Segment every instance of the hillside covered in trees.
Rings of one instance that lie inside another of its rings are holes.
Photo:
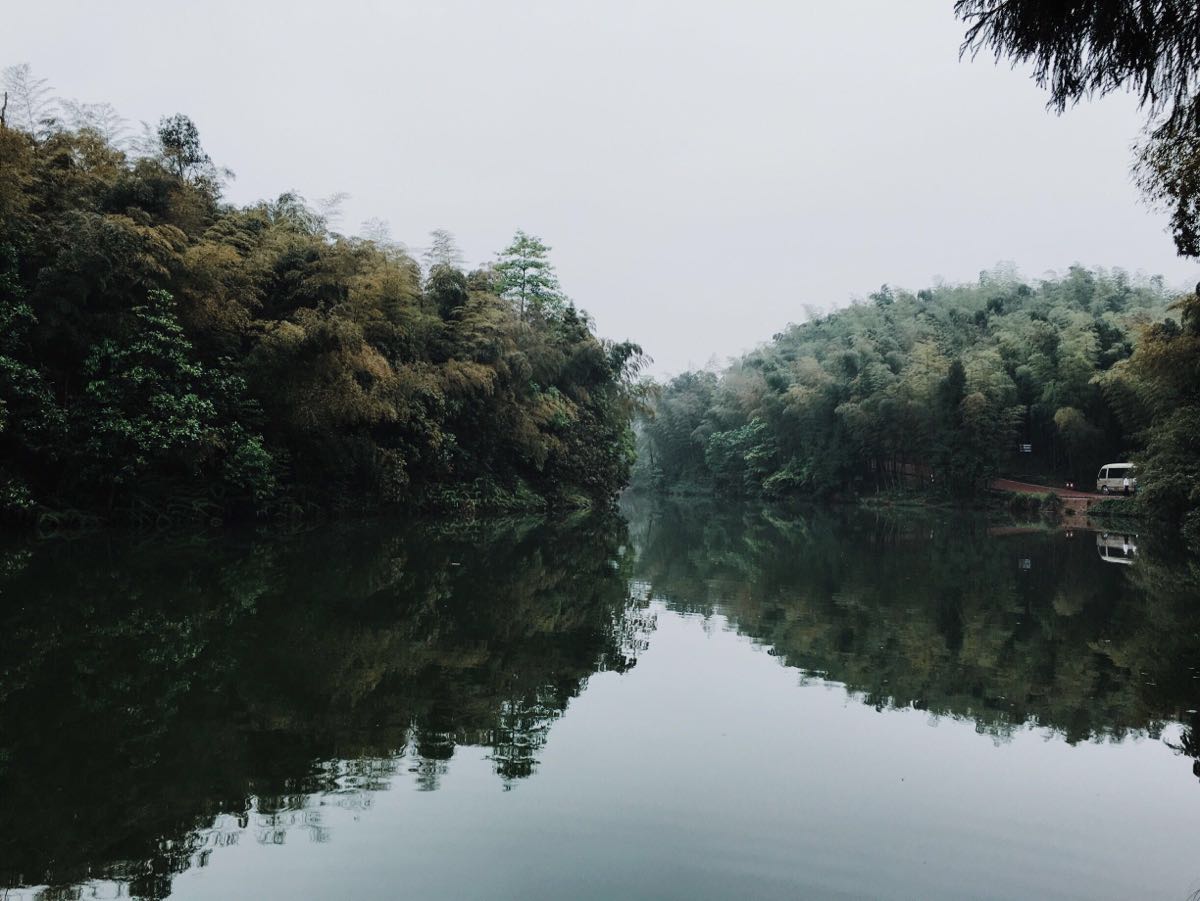
[[[293,194],[239,208],[221,200],[226,173],[208,159],[192,121],[183,116],[166,117],[139,142],[122,139],[123,125],[109,107],[52,102],[46,86],[22,66],[9,69],[6,119],[0,127],[0,515],[11,518],[79,511],[109,519],[216,518],[363,504],[449,509],[607,503],[625,482],[634,455],[630,420],[640,348],[597,338],[589,318],[560,292],[544,243],[521,232],[493,264],[466,273],[450,233],[437,232],[422,264],[378,229],[371,239],[337,234],[321,211]]]
[[[978,285],[939,286],[912,294],[884,287],[862,303],[790,327],[719,374],[709,370],[682,373],[660,389],[652,415],[641,423],[637,483],[655,488],[767,496],[853,494],[904,488],[963,498],[1000,472],[1088,484],[1100,464],[1135,456],[1145,504],[1178,519],[1200,504],[1196,487],[1200,466],[1195,437],[1200,435],[1200,307],[1194,295],[1173,304],[1160,281],[1074,267],[1065,275],[1028,283],[1007,267],[980,276]]]

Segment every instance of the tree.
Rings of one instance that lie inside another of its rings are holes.
[[[705,446],[705,461],[712,474],[716,486],[732,494],[755,494],[761,490],[763,483],[776,468],[775,448],[766,423],[761,420],[755,420],[739,428],[715,433],[710,436]]]
[[[151,291],[146,302],[133,308],[130,334],[125,341],[103,340],[94,347],[84,364],[86,402],[79,408],[76,420],[84,455],[79,463],[97,483],[111,486],[110,499],[120,485],[137,489],[136,480],[148,473],[174,472],[186,479],[227,477],[232,486],[262,499],[273,490],[272,462],[259,437],[248,432],[243,397],[245,383],[210,370],[192,359],[192,348],[177,320],[172,297],[163,290]]]
[[[438,263],[430,270],[426,283],[426,293],[433,301],[442,319],[449,319],[468,302],[470,295],[467,278],[459,269],[446,264]]]
[[[453,233],[445,228],[438,228],[430,232],[430,244],[423,253],[422,257],[427,273],[431,273],[435,267],[441,266],[457,270],[462,270],[464,263],[464,257]]]
[[[1103,433],[1088,421],[1084,413],[1076,407],[1064,406],[1055,411],[1053,420],[1066,452],[1068,472],[1077,480],[1082,474],[1082,462],[1086,460],[1090,464],[1095,456],[1094,449],[1101,444]]]
[[[112,105],[106,102],[96,103],[86,103],[73,100],[64,99],[59,101],[67,124],[74,130],[89,129],[97,133],[107,144],[117,147],[123,147],[128,134],[128,124]]]
[[[181,113],[160,120],[157,132],[161,153],[169,169],[180,179],[194,179],[215,174],[211,159],[201,145],[198,129],[190,118]]]
[[[1138,467],[1138,502],[1149,511],[1181,525],[1188,540],[1200,546],[1200,412],[1200,294],[1193,293],[1181,299],[1171,308],[1181,316],[1178,323],[1172,317],[1144,328],[1133,355],[1099,379],[1129,427],[1142,437],[1142,449],[1134,456]]]
[[[650,405],[649,415],[643,417],[639,430],[639,449],[635,482],[645,486],[658,489],[680,484],[697,485],[705,484],[712,479],[705,460],[705,442],[711,431],[706,422],[710,415],[718,379],[715,373],[708,371],[683,373],[657,389]]]
[[[395,505],[461,511],[609,504],[628,478],[632,452],[630,421],[641,391],[634,379],[642,358],[634,344],[601,341],[588,318],[561,297],[542,242],[522,236],[505,270],[486,266],[466,276],[451,232],[435,231],[427,271],[377,222],[364,225],[365,237],[347,237],[330,230],[338,198],[312,205],[295,192],[244,207],[218,203],[220,173],[202,147],[196,125],[184,115],[163,119],[147,145],[131,153],[116,145],[118,120],[104,105],[64,104],[67,116],[47,122],[40,137],[11,122],[0,133],[0,509],[49,516],[66,509],[112,517],[215,517],[327,507]],[[516,280],[519,294],[497,296],[502,274]]]
[[[1070,3],[1050,3],[1043,0],[957,0],[955,14],[969,24],[961,53],[990,50],[998,61],[1006,57],[1017,63],[1032,63],[1036,82],[1050,91],[1050,107],[1060,113],[1085,97],[1101,96],[1117,90],[1132,90],[1147,114],[1146,137],[1136,156],[1137,180],[1150,201],[1170,209],[1172,230],[1178,252],[1186,257],[1200,254],[1197,236],[1200,208],[1195,177],[1200,159],[1200,6],[1191,0],[1090,0]]]
[[[52,90],[47,79],[34,77],[29,63],[23,63],[5,68],[3,75],[3,84],[7,97],[7,108],[5,114],[5,122],[10,127],[18,128],[37,138],[45,137],[51,127],[56,105]]]
[[[1183,257],[1200,257],[1200,130],[1165,123],[1150,132],[1136,148],[1135,175],[1138,186],[1152,204],[1168,212],[1171,232],[1177,251]]]
[[[915,489],[965,495],[978,490],[1011,460],[1017,442],[1033,444],[1034,458],[1020,461],[1063,478],[1074,475],[1092,455],[1116,459],[1142,425],[1116,421],[1117,405],[1096,379],[1130,353],[1138,324],[1161,314],[1168,305],[1160,283],[1076,267],[1031,288],[1006,267],[982,274],[978,284],[939,287],[914,294],[894,288],[876,293],[874,303],[859,304],[787,329],[731,365],[719,378],[710,372],[687,373],[662,386],[638,430],[645,461],[636,472],[641,484],[667,489],[710,488],[717,491],[774,495]]]
[[[559,313],[565,308],[566,298],[561,292],[555,270],[548,258],[550,248],[538,238],[518,230],[511,244],[499,253],[494,269],[498,277],[498,288],[501,296],[513,303],[522,319],[531,315],[546,316]]]
[[[1059,113],[1083,98],[1125,89],[1134,90],[1151,117],[1163,114],[1176,125],[1192,127],[1200,123],[1200,111],[1195,94],[1200,73],[1200,8],[1188,0],[1087,0],[1068,3],[1048,3],[1043,0],[956,0],[954,14],[969,24],[961,52],[993,51],[997,61],[1008,56],[1015,63],[1032,62],[1036,83],[1050,90],[1050,106]]]
[[[976,395],[967,395],[965,368],[960,359],[954,359],[938,389],[936,409],[938,420],[938,439],[935,446],[934,459],[936,466],[935,476],[946,490],[957,496],[968,495],[978,488],[985,469],[973,431],[968,425],[979,425],[982,411]]]
[[[29,345],[29,335],[37,322],[16,276],[17,253],[10,244],[0,244],[0,459],[8,460],[40,454],[57,457],[55,446],[63,439],[63,418],[50,386],[33,364],[36,357]],[[34,497],[26,480],[0,462],[0,517],[25,513],[34,506]]]

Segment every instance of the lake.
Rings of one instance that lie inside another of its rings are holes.
[[[378,521],[187,536],[112,534],[11,543],[0,548],[0,899],[143,898],[147,899],[972,898],[1188,899],[1200,883],[1200,566],[1152,535],[1012,525],[969,514],[745,507],[629,500],[617,515],[409,524]]]

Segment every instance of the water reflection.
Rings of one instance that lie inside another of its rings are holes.
[[[134,898],[166,898],[176,873],[205,862],[214,847],[240,841],[279,842],[296,829],[323,841],[321,805],[367,806],[404,769],[423,789],[434,789],[459,745],[485,746],[503,786],[533,774],[550,726],[594,672],[632,667],[652,625],[626,595],[631,559],[623,554],[624,524],[614,517],[559,523],[508,521],[455,530],[345,525],[272,541],[254,537],[170,544],[108,538],[17,549],[3,556],[0,609],[0,886],[64,886],[102,879],[123,883]]]
[[[811,510],[786,513],[676,505],[659,505],[634,517],[640,576],[672,610],[724,614],[733,626],[806,675],[839,682],[865,703],[878,707],[910,707],[975,723],[977,730],[1002,738],[1026,724],[1047,729],[1073,743],[1091,739],[1120,739],[1132,731],[1158,737],[1168,722],[1192,722],[1200,680],[1200,567],[1159,545],[1160,553],[1147,553],[1132,535],[996,526],[976,517]],[[1109,567],[1115,553],[1138,566]],[[1196,756],[1189,738],[1183,752]],[[1098,544],[1110,550],[1097,560]]]
[[[1200,772],[1200,569],[1148,536],[1004,526],[978,518],[852,511],[729,509],[703,504],[632,504],[627,517],[586,517],[567,522],[516,520],[456,527],[344,524],[283,537],[254,534],[168,542],[111,536],[11,548],[0,554],[0,882],[53,900],[116,890],[137,898],[165,898],[180,872],[205,866],[227,846],[338,840],[329,825],[335,814],[367,812],[382,793],[401,784],[430,792],[452,777],[450,762],[467,746],[487,755],[499,789],[535,775],[556,722],[597,671],[626,672],[648,648],[655,607],[728,623],[808,680],[829,680],[875,709],[908,708],[967,722],[1000,742],[1030,726],[1072,743],[1147,735],[1164,741]]]
[[[1100,558],[1106,562],[1127,565],[1131,565],[1135,560],[1137,553],[1137,536],[1130,534],[1120,534],[1103,531],[1096,533],[1096,547]]]

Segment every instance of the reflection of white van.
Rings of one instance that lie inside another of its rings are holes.
[[[1109,463],[1100,469],[1097,476],[1096,487],[1097,491],[1105,494],[1114,493],[1124,493],[1127,479],[1128,481],[1129,494],[1135,492],[1137,483],[1133,463]]]
[[[1107,562],[1125,564],[1132,564],[1137,553],[1136,536],[1132,535],[1105,533],[1099,533],[1097,537],[1097,550],[1100,557]]]

